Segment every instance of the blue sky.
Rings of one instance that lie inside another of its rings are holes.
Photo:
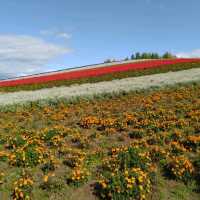
[[[200,57],[200,41],[199,37],[200,33],[200,1],[198,0],[103,0],[13,0],[1,1],[0,12],[0,74],[5,73],[20,75],[28,74],[77,66],[102,62],[108,58],[112,58],[121,59],[137,51],[162,52],[169,51],[183,57]]]

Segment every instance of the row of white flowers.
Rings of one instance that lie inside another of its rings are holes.
[[[0,94],[0,105],[22,104],[30,101],[34,101],[51,99],[55,99],[62,98],[71,99],[75,97],[84,96],[90,96],[99,95],[105,93],[110,93],[124,91],[128,92],[140,89],[146,89],[152,87],[160,87],[168,85],[172,85],[178,83],[183,83],[193,81],[200,81],[200,68],[195,68],[197,69],[192,69],[175,72],[170,72],[158,74],[142,76],[140,77],[126,78],[119,80],[107,81],[95,83],[90,83],[79,85],[74,85],[67,87],[56,87],[47,89],[43,89],[35,91],[23,91],[11,93],[4,93]]]

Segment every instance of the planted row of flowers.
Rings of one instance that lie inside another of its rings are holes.
[[[73,71],[68,71],[70,72],[65,71],[57,73],[45,74],[32,76],[28,77],[24,77],[16,79],[10,80],[0,81],[0,86],[2,87],[17,86],[23,86],[27,85],[36,84],[47,83],[53,81],[70,80],[86,78],[96,77],[108,74],[110,74],[129,71],[135,71],[139,70],[159,68],[159,66],[167,66],[182,63],[191,63],[200,62],[200,59],[165,59],[161,60],[152,60],[137,62],[129,63],[115,64],[108,66],[86,69],[83,68],[79,70]]]

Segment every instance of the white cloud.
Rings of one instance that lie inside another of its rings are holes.
[[[67,33],[63,32],[58,32],[56,36],[62,38],[66,39],[70,39],[71,37],[71,35]]]
[[[22,74],[27,74],[39,72],[43,70],[44,65],[48,63],[50,60],[55,58],[60,55],[69,53],[71,50],[68,48],[57,45],[47,42],[42,39],[34,37],[23,35],[0,35],[0,73],[7,73],[17,75],[24,73]]]
[[[72,36],[72,35],[66,32],[59,31],[55,30],[44,30],[40,31],[40,34],[43,35],[47,35],[54,36],[58,38],[66,39],[70,39]]]
[[[181,52],[176,54],[177,57],[182,58],[200,58],[200,49],[198,49],[188,52]]]

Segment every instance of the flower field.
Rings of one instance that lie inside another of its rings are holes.
[[[195,82],[177,87],[165,88],[157,90],[123,93],[117,96],[111,94],[97,99],[85,100],[81,99],[73,103],[61,100],[56,103],[43,104],[33,103],[28,107],[18,106],[0,112],[0,199],[25,200],[45,200],[49,199],[60,200],[87,200],[103,199],[124,200],[134,199],[138,200],[179,199],[196,200],[200,199],[200,134],[200,82]]]
[[[66,81],[77,80],[78,84],[79,83],[81,78],[82,79],[94,78],[116,73],[120,74],[124,72],[137,71],[142,71],[147,69],[150,70],[168,67],[168,71],[170,71],[170,65],[182,64],[187,63],[199,63],[200,59],[163,59],[161,60],[151,60],[136,62],[123,63],[119,64],[114,64],[106,66],[102,66],[85,68],[84,67],[77,70],[61,71],[53,73],[45,74],[34,75],[29,77],[24,77],[8,80],[4,80],[0,81],[0,87],[13,87],[22,86],[22,88],[27,85],[38,85],[46,83]],[[156,73],[153,70],[152,73]],[[125,72],[125,76],[127,77],[127,75]],[[33,88],[35,87],[31,87],[31,91]],[[173,68],[172,66],[172,70],[174,70]],[[88,80],[85,82],[89,82]]]
[[[148,75],[144,76],[123,78],[110,81],[105,81],[94,83],[87,83],[79,85],[78,84],[69,86],[55,87],[32,91],[22,91],[10,93],[4,93],[0,94],[0,106],[10,106],[22,104],[26,105],[36,101],[43,102],[50,102],[48,101],[55,102],[61,98],[67,101],[73,101],[79,98],[83,98],[90,99],[96,97],[100,97],[109,94],[113,93],[117,94],[123,91],[126,93],[132,91],[147,89],[158,87],[163,87],[176,84],[180,84],[192,82],[196,82],[200,81],[200,70],[199,65],[189,63],[190,68],[192,66],[196,66],[196,68],[171,72],[161,73]]]

